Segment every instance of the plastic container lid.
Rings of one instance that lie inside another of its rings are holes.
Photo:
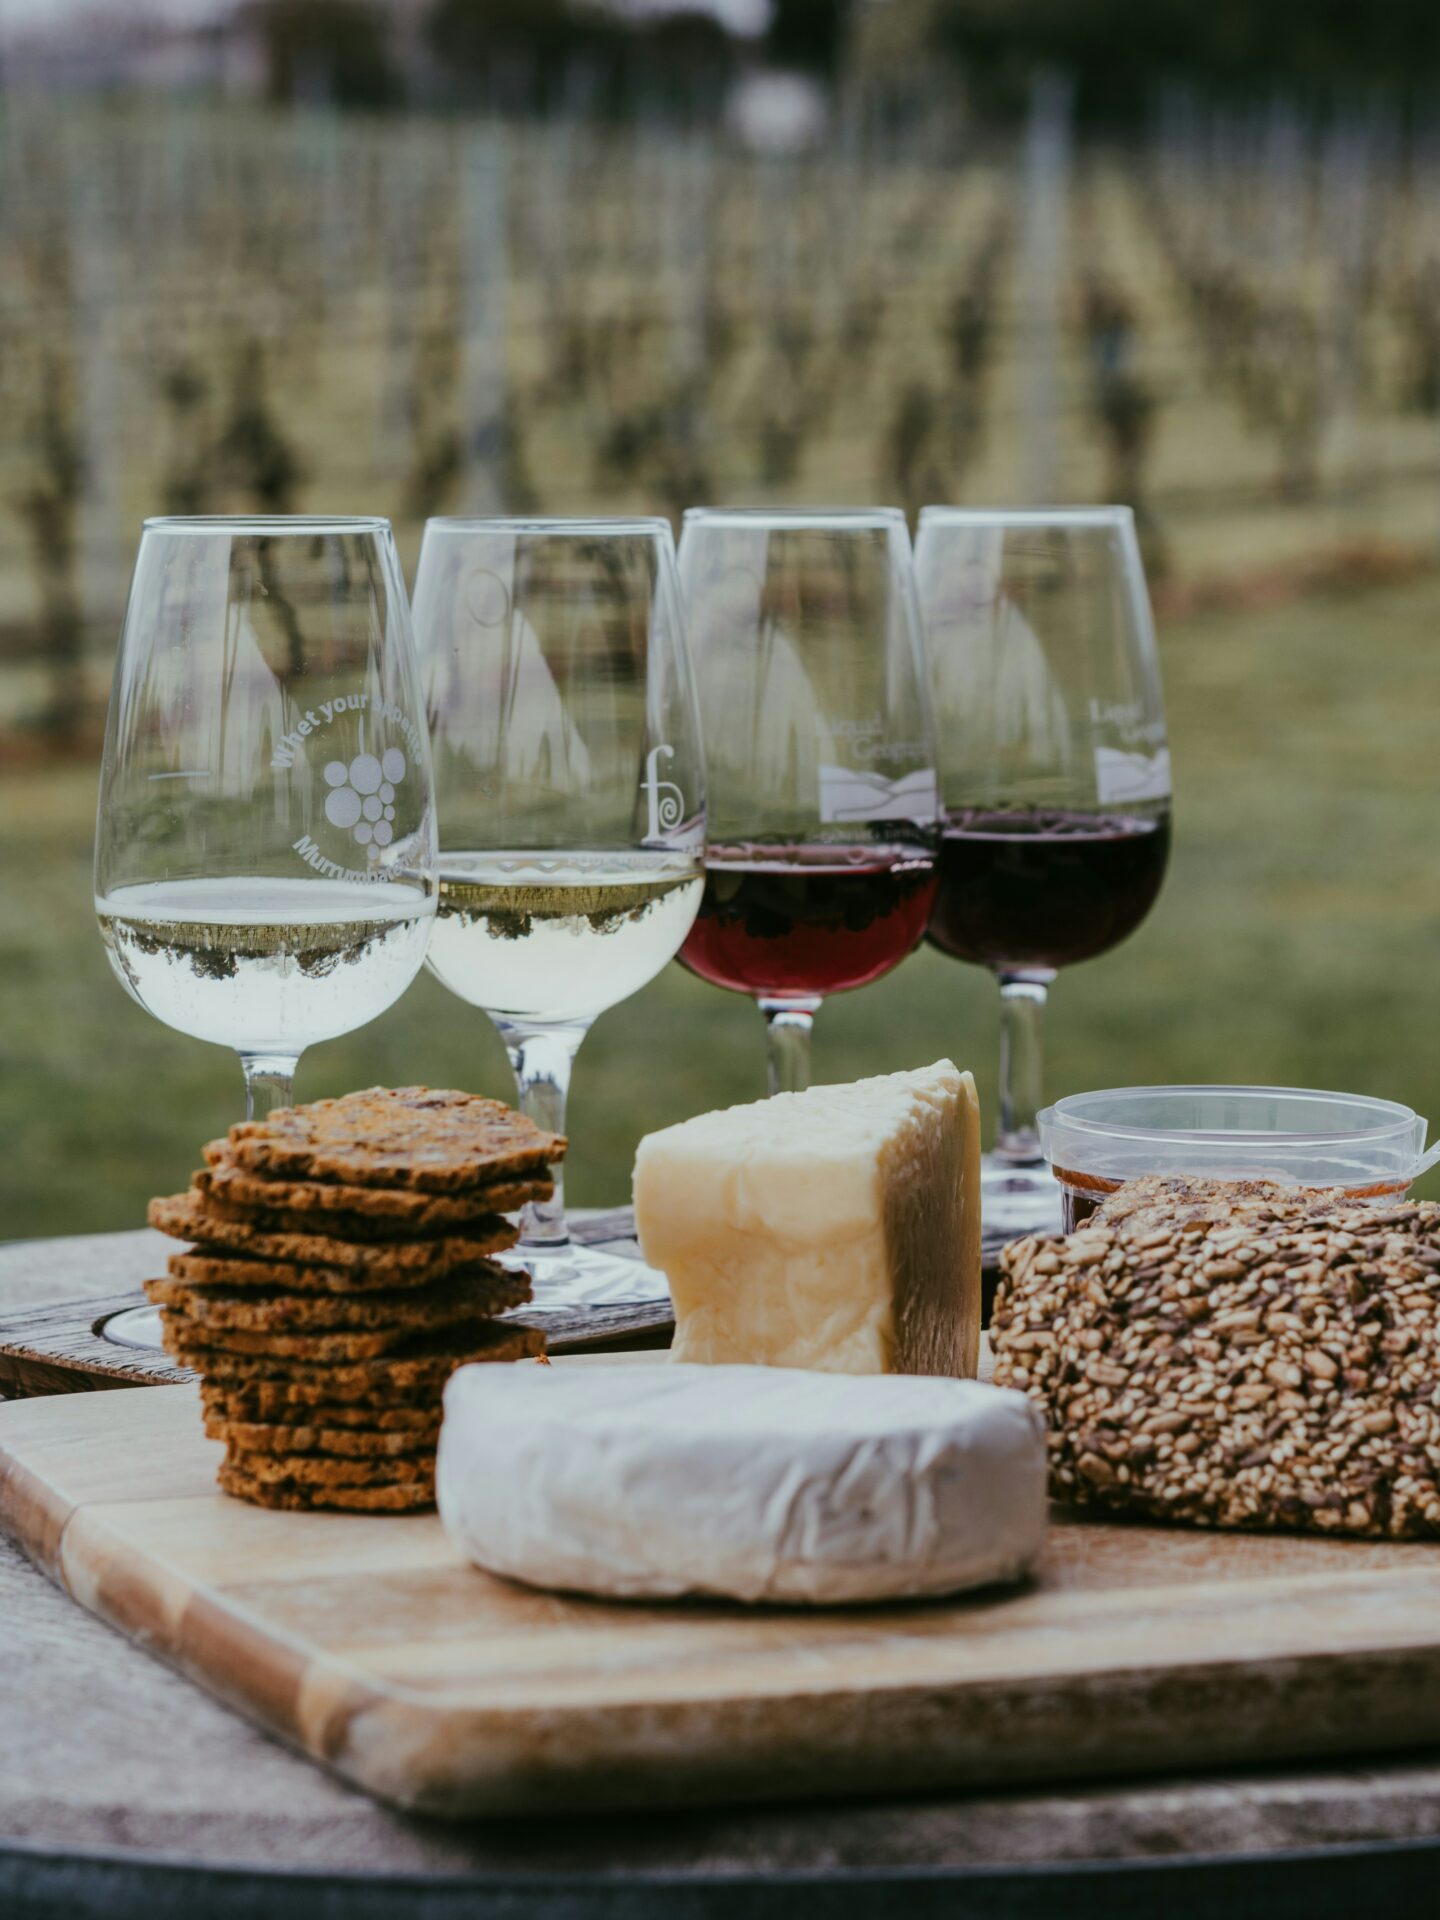
[[[1427,1121],[1400,1103],[1334,1092],[1272,1087],[1194,1085],[1113,1089],[1066,1097],[1038,1114],[1042,1150],[1060,1179],[1067,1173],[1091,1177],[1107,1185],[1147,1175],[1190,1175],[1213,1178],[1268,1179],[1293,1186],[1403,1189],[1440,1157],[1440,1143],[1426,1152]]]

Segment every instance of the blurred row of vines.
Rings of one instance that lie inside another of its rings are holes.
[[[1081,132],[1073,87],[1053,78],[1031,85],[1011,133],[959,135],[941,112],[835,120],[824,143],[790,155],[742,152],[715,125],[615,124],[562,111],[547,118],[12,102],[0,120],[0,745],[85,743],[95,725],[140,517],[152,513],[385,511],[411,557],[427,514],[472,511],[679,511],[700,501],[866,501],[1128,499],[1139,512],[1155,579],[1163,584],[1291,560],[1341,539],[1420,553],[1440,531],[1440,134],[1410,115],[1157,93],[1140,129]]]

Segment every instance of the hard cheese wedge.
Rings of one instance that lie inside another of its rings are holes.
[[[946,1060],[925,1069],[823,1087],[707,1114],[646,1137],[640,1144],[633,1181],[637,1231],[646,1259],[667,1275],[677,1316],[672,1358],[684,1362],[757,1364],[851,1373],[892,1372],[973,1376],[977,1368],[980,1324],[979,1109],[972,1078]]]
[[[630,1598],[709,1594],[745,1600],[836,1604],[933,1595],[1020,1576],[1040,1551],[1045,1531],[1046,1452],[1041,1419],[1024,1394],[971,1381],[785,1374],[766,1368],[580,1364],[463,1368],[447,1385],[437,1475],[440,1515],[457,1548],[487,1570],[542,1586]]]

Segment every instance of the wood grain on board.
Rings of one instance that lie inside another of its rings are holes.
[[[140,1282],[164,1271],[167,1259],[182,1244],[146,1228],[142,1231],[0,1244],[0,1394],[19,1397],[101,1389],[175,1384],[191,1377],[160,1351],[123,1346],[103,1337],[103,1325],[113,1314],[146,1304]],[[524,1309],[516,1317],[544,1328],[551,1351],[559,1353],[668,1346],[674,1319],[667,1301],[640,1304],[563,1310]],[[638,1258],[630,1209],[572,1212],[571,1224],[575,1239]]]
[[[1168,1767],[1400,1749],[1440,1738],[1440,1548],[1057,1523],[1036,1582],[948,1603],[830,1611],[619,1605],[528,1590],[484,1575],[456,1558],[435,1516],[276,1514],[226,1500],[212,1484],[220,1448],[202,1437],[192,1385],[139,1394],[72,1395],[0,1406],[0,1522],[73,1597],[313,1759],[393,1805],[452,1815],[675,1804],[1010,1783]]]

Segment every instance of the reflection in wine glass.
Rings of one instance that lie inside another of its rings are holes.
[[[935,893],[934,842],[938,807],[934,755],[908,534],[898,510],[824,512],[693,510],[686,514],[679,561],[706,727],[711,810],[704,900],[681,957],[687,967],[711,983],[754,996],[766,1017],[770,1092],[808,1085],[812,1017],[827,995],[871,982],[891,970],[921,940]]]
[[[491,1015],[507,1046],[524,1111],[553,1132],[564,1133],[566,1095],[575,1054],[596,1016],[639,990],[673,957],[691,926],[700,897],[706,802],[698,713],[684,636],[670,530],[665,521],[495,520],[433,520],[427,525],[416,582],[415,611],[434,738],[442,838],[440,910],[429,958],[436,976],[460,998]],[[558,1167],[555,1197],[527,1208],[517,1258],[533,1276],[537,1299],[550,1306],[665,1297],[664,1277],[570,1241]]]
[[[985,1160],[983,1200],[987,1228],[1005,1232],[1059,1224],[1059,1197],[1042,1157],[1034,1119],[1040,1102],[1040,1029],[1047,990],[1058,968],[1104,953],[1138,927],[1158,896],[1169,854],[1170,767],[1153,624],[1129,508],[1009,511],[926,508],[920,516],[916,568],[931,660],[945,808],[939,891],[927,937],[951,956],[991,967],[1000,979],[1002,1011],[999,1128],[994,1152]]]

